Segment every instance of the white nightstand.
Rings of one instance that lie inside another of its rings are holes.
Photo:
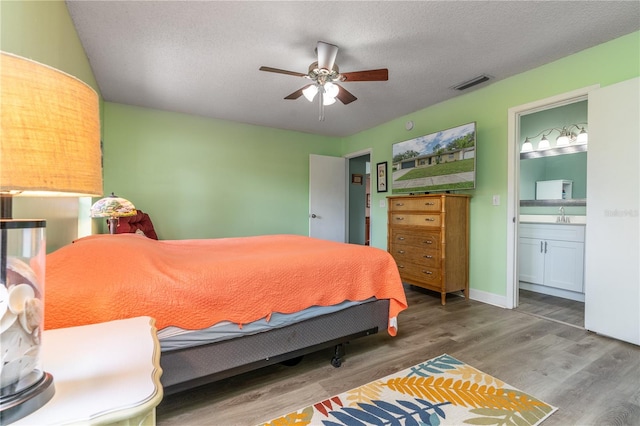
[[[132,425],[155,425],[155,407],[162,401],[163,391],[160,381],[162,371],[159,364],[160,350],[153,319],[147,316],[98,324],[44,331],[41,360],[44,370],[54,375],[55,394],[51,400],[37,411],[17,421],[13,425],[103,424]]]

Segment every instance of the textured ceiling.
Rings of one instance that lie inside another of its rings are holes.
[[[108,101],[329,136],[347,136],[574,53],[640,29],[640,1],[348,1],[86,1],[68,0],[67,4],[103,96]],[[304,73],[316,59],[314,48],[319,40],[340,46],[336,61],[342,72],[389,68],[389,82],[347,82],[342,85],[359,99],[348,105],[337,103],[325,109],[325,122],[318,121],[318,105],[305,99],[287,100],[282,99],[308,83],[305,78],[259,71],[261,65]],[[493,77],[489,81],[461,93],[451,87],[483,74]]]

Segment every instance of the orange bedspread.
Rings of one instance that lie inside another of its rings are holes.
[[[376,248],[328,241],[293,235],[278,235],[217,239],[156,241],[137,234],[113,235],[95,235],[83,238],[48,255],[46,267],[45,328],[49,329],[81,325],[145,315],[154,316],[158,330],[171,325],[191,330],[205,328],[224,320],[242,324],[269,317],[272,312],[292,313],[314,305],[328,306],[348,300],[358,301],[370,298],[390,299],[389,334],[396,335],[398,314],[408,306],[395,262],[387,252]]]

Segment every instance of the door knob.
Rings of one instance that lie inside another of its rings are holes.
[[[317,215],[315,214],[311,214],[311,218],[317,218]]]

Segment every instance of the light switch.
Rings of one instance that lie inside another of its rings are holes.
[[[380,208],[384,208],[386,205],[386,200],[383,199],[379,201],[379,204]]]
[[[495,207],[496,206],[500,205],[500,196],[498,195],[493,195],[492,199],[492,203]]]

